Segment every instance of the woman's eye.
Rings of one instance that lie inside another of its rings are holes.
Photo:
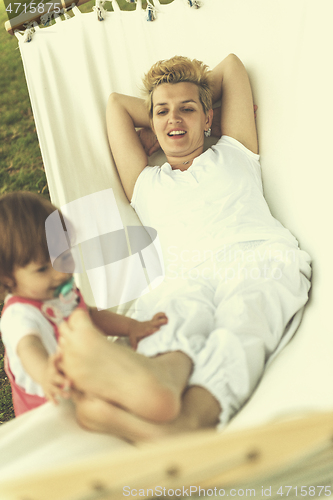
[[[166,110],[160,110],[160,112],[159,110],[157,114],[159,115],[162,115],[166,113]]]
[[[39,273],[43,273],[47,271],[48,267],[47,266],[43,266],[39,268],[38,271]]]
[[[185,108],[184,111],[186,112],[190,112],[194,111],[193,108]]]

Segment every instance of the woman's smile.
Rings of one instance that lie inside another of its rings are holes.
[[[174,139],[179,139],[184,138],[187,132],[185,130],[179,129],[174,129],[167,133],[167,135],[171,138]]]

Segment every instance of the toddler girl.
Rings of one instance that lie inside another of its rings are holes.
[[[141,322],[105,310],[99,311],[86,305],[80,292],[74,284],[72,273],[73,267],[70,252],[65,257],[62,269],[69,272],[61,272],[52,267],[48,250],[45,231],[45,219],[57,209],[52,204],[40,196],[27,192],[15,192],[0,197],[0,284],[7,292],[1,318],[1,330],[2,340],[5,347],[5,369],[11,384],[14,410],[16,416],[40,405],[49,400],[56,403],[59,396],[69,397],[70,383],[59,368],[60,355],[57,351],[58,324],[69,316],[75,308],[80,308],[88,311],[93,322],[106,335],[128,336],[132,347],[136,348],[138,340],[155,332],[159,327],[168,321],[163,313],[156,314],[151,321]]]

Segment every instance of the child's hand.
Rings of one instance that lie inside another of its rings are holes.
[[[57,353],[49,357],[47,367],[42,385],[44,393],[46,398],[52,401],[53,403],[58,404],[57,397],[62,396],[60,397],[67,398],[70,396],[69,391],[71,385],[69,381],[61,370],[59,364],[61,360],[61,353],[57,352]]]
[[[156,313],[150,321],[138,322],[140,321],[132,320],[129,329],[129,334],[128,334],[131,346],[135,350],[137,347],[138,341],[145,337],[150,335],[156,332],[160,327],[168,322],[167,316],[163,313]]]

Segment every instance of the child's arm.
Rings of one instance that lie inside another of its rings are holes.
[[[46,398],[51,400],[55,403],[57,403],[56,396],[67,396],[63,389],[68,386],[68,379],[62,374],[58,368],[58,360],[59,354],[57,354],[50,356],[47,352],[38,335],[30,334],[23,337],[19,342],[17,346],[17,353],[22,363],[23,368],[33,380],[42,386]]]
[[[107,336],[128,336],[133,349],[136,349],[139,340],[154,333],[163,325],[167,323],[167,316],[163,313],[157,313],[150,321],[140,322],[131,318],[105,310],[99,311],[97,308],[89,307],[90,316],[94,324]]]

